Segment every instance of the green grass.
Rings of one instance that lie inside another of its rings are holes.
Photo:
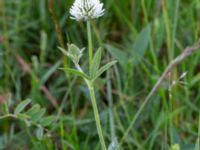
[[[199,136],[200,81],[199,66],[200,52],[195,53],[179,65],[171,72],[171,76],[164,81],[158,91],[154,94],[125,139],[121,141],[130,123],[141,106],[144,100],[169,63],[187,47],[196,43],[200,35],[200,0],[122,0],[118,1],[110,0],[104,1],[106,11],[104,16],[92,23],[93,43],[95,51],[100,44],[103,48],[103,64],[114,59],[118,60],[117,64],[98,79],[95,85],[97,102],[107,147],[113,141],[120,143],[120,150],[152,150],[156,149],[167,150],[174,144],[179,144],[182,150],[199,150]],[[25,116],[10,117],[0,119],[0,149],[19,150],[23,149],[44,150],[66,150],[70,149],[79,150],[101,149],[88,90],[81,78],[63,72],[59,68],[73,64],[59,51],[58,46],[66,47],[67,43],[73,43],[81,47],[87,47],[87,28],[85,23],[69,19],[69,9],[73,0],[60,0],[55,2],[53,10],[57,19],[61,32],[59,36],[63,35],[63,41],[58,35],[59,30],[55,30],[55,23],[50,16],[48,0],[0,0],[0,89],[1,117],[8,113],[13,114],[17,106],[25,99],[31,99],[31,103],[21,112],[25,113],[37,104],[46,109],[45,115],[39,119],[51,116],[55,117],[54,122],[44,128],[39,126],[40,120],[28,127]],[[179,83],[174,86],[169,94],[169,88],[172,80],[178,80],[184,72],[188,73],[182,80],[188,84],[184,85]],[[88,52],[86,49],[80,65],[88,71]]]

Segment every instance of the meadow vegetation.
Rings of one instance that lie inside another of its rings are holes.
[[[101,66],[116,59],[112,67],[95,80],[93,87],[100,118],[103,136],[108,150],[200,150],[200,45],[199,41],[200,35],[200,0],[100,0],[104,3],[105,13],[103,17],[91,21],[94,54],[100,46],[102,53]],[[74,44],[81,48],[85,47],[80,64],[85,73],[89,74],[88,37],[86,22],[71,20],[69,11],[74,0],[0,0],[0,149],[5,150],[95,150],[102,149],[97,130],[93,110],[93,104],[90,99],[91,94],[82,78],[87,79],[84,75],[69,69],[75,68],[73,62],[62,52],[69,49],[68,44]]]

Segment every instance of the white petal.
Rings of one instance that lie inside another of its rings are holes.
[[[104,15],[103,3],[99,3],[101,2],[98,0],[75,0],[75,1],[70,9],[71,19],[74,19],[78,21],[82,20],[86,21],[86,20],[98,18]]]

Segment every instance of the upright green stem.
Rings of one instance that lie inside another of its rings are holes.
[[[88,40],[88,44],[89,58],[89,62],[90,66],[92,63],[93,54],[92,47],[92,36],[91,29],[91,25],[90,21],[87,21],[87,28]]]
[[[103,135],[102,129],[100,121],[99,112],[98,114],[98,109],[96,101],[95,94],[94,90],[93,81],[92,81],[85,79],[84,79],[88,86],[89,91],[92,103],[93,110],[96,124],[97,130],[100,140],[101,145],[103,150],[106,150],[106,146],[105,141]],[[89,59],[89,65],[91,66],[93,58],[93,51],[92,38],[91,27],[91,23],[88,19],[87,23],[87,27],[88,43]],[[81,72],[83,72],[81,68],[78,64],[75,64],[77,69]]]
[[[85,81],[88,87],[92,103],[93,110],[96,124],[97,130],[100,140],[101,145],[103,150],[106,150],[106,146],[105,141],[103,135],[102,128],[100,123],[100,119],[98,111],[98,109],[95,96],[93,81],[89,80],[88,80],[84,78]],[[87,27],[88,39],[89,55],[89,63],[91,67],[92,61],[92,41],[91,26],[90,21],[87,21]],[[83,72],[82,68],[78,65],[80,64],[75,64],[76,68],[81,72]]]
[[[93,85],[89,80],[88,85],[88,86],[91,98],[93,108],[95,119],[96,124],[98,133],[100,140],[101,145],[103,150],[106,150],[106,146],[105,141],[103,136],[102,127],[101,129],[100,119],[98,111],[98,109],[96,101],[94,89]]]

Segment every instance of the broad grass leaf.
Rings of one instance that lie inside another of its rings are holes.
[[[184,144],[180,145],[180,150],[197,150],[195,148],[195,144]],[[199,149],[198,148],[198,150],[199,150]]]
[[[17,107],[15,109],[14,114],[18,114],[24,110],[27,105],[31,103],[31,101],[32,100],[28,99],[24,101],[23,101],[17,105]]]
[[[171,125],[171,132],[172,130],[171,134],[172,138],[172,143],[175,143],[180,144],[181,142],[181,138],[179,134],[179,130],[178,132],[176,127],[173,126],[175,125]]]
[[[140,63],[140,62],[143,58],[148,46],[149,42],[150,42],[151,34],[151,25],[147,25],[141,32],[132,46],[131,44],[131,47],[129,47],[131,50],[132,62],[133,60],[134,64],[136,64]]]
[[[155,50],[159,50],[160,50],[164,41],[165,35],[165,27],[164,22],[162,16],[161,18],[157,18],[154,22],[154,39],[156,42],[155,41],[154,46]],[[159,51],[155,51],[157,52]]]
[[[113,57],[119,62],[119,64],[123,65],[128,63],[128,57],[124,52],[113,46],[108,44],[105,44],[106,49],[110,52]]]
[[[40,82],[42,86],[45,82],[46,82],[53,73],[60,67],[61,63],[59,60],[58,62],[49,69],[42,77]]]

